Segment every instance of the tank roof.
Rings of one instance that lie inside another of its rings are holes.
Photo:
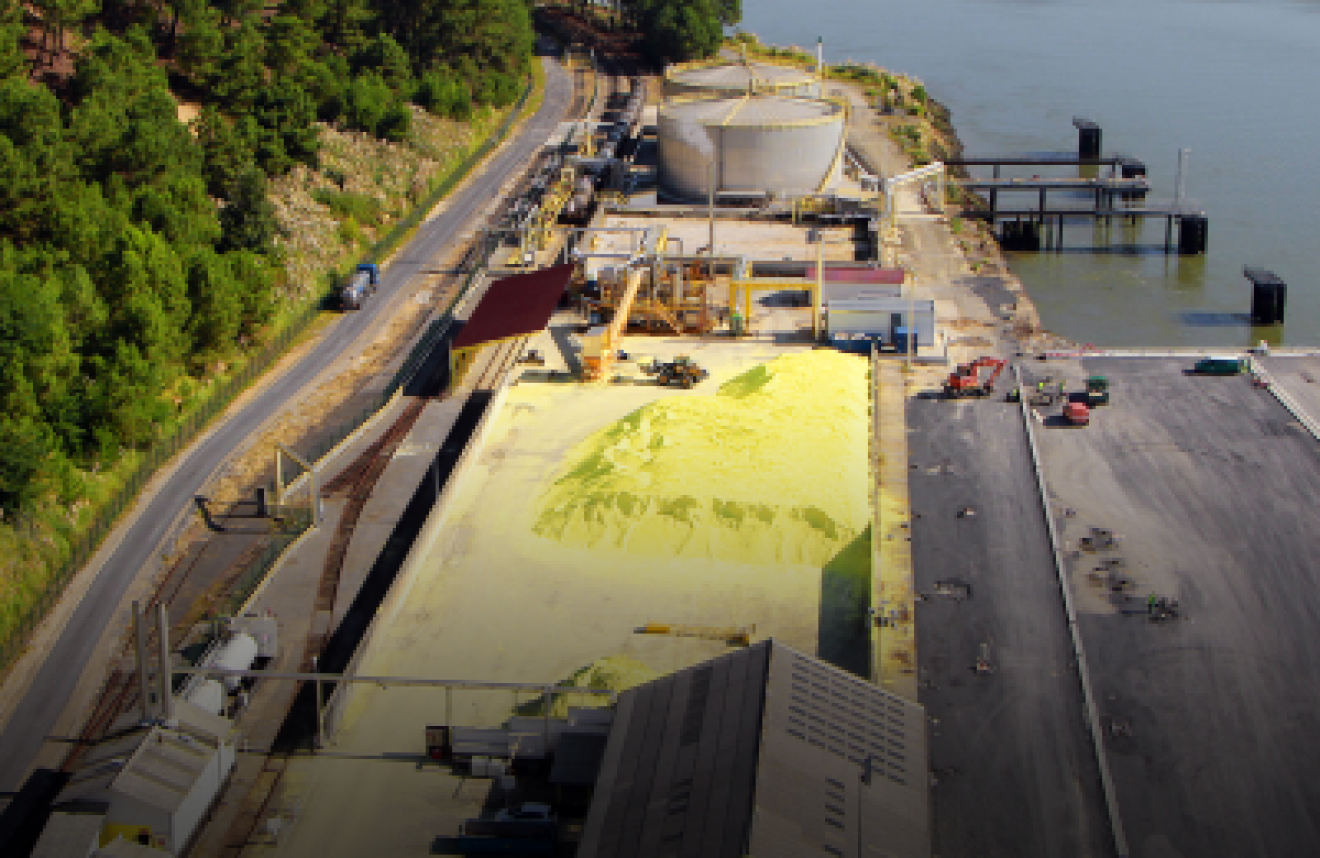
[[[842,110],[837,104],[816,99],[763,95],[745,97],[669,101],[661,107],[661,113],[706,125],[721,125],[729,127],[749,127],[794,124],[810,124],[841,116]]]
[[[682,85],[722,89],[748,89],[754,81],[759,86],[770,88],[801,85],[814,81],[814,76],[809,72],[797,67],[763,63],[747,63],[738,62],[716,65],[671,67],[668,72],[669,79]]]

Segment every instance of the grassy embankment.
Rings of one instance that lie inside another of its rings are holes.
[[[173,422],[157,425],[157,445],[145,450],[126,450],[113,467],[68,475],[78,483],[77,500],[69,505],[57,503],[54,491],[19,520],[0,522],[0,672],[6,672],[75,572],[87,561],[109,525],[126,509],[153,474],[281,354],[319,329],[325,318],[324,295],[343,274],[366,255],[382,258],[406,241],[412,230],[391,235],[397,224],[419,206],[431,207],[435,193],[455,180],[465,160],[504,122],[513,108],[479,108],[470,121],[457,123],[414,108],[412,131],[407,142],[391,143],[363,134],[321,126],[322,153],[318,170],[302,166],[271,183],[270,195],[283,234],[277,239],[283,271],[280,306],[268,327],[240,358],[210,367],[204,378],[187,378],[172,392],[179,409]],[[534,114],[542,98],[544,79],[539,63],[533,63],[534,89],[525,106],[523,116]]]

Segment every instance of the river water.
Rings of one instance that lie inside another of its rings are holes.
[[[1209,249],[1203,257],[1163,253],[1164,219],[1127,231],[1116,222],[1104,247],[1097,247],[1095,226],[1083,221],[1065,228],[1063,251],[1009,254],[1010,264],[1036,302],[1046,328],[1077,341],[1112,346],[1243,346],[1262,340],[1292,346],[1320,344],[1320,296],[1311,280],[1320,258],[1320,231],[1311,213],[1320,190],[1320,97],[1316,93],[1320,27],[1320,0],[1287,3],[1276,0],[939,0],[743,0],[743,27],[770,43],[814,48],[817,36],[824,38],[826,62],[867,61],[922,79],[933,96],[948,106],[968,156],[1077,151],[1073,115],[1087,116],[1103,128],[1103,153],[1135,156],[1148,166],[1152,199],[1175,197],[1179,149],[1188,149],[1184,194],[1204,207],[1209,220]],[[1286,325],[1254,328],[1248,321],[1251,288],[1241,271],[1246,264],[1270,269],[1289,285]],[[1064,175],[1056,167],[1004,175]]]

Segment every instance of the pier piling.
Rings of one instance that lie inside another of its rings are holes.
[[[1101,128],[1092,120],[1082,117],[1074,117],[1073,122],[1079,133],[1079,143],[1078,150],[1079,158],[1086,159],[1095,159],[1100,157],[1101,147]]]

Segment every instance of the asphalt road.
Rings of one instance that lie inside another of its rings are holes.
[[[1074,391],[1087,373],[1110,377],[1113,403],[1097,409],[1085,429],[1044,426],[1038,435],[1048,483],[1059,507],[1072,509],[1062,533],[1074,546],[1095,527],[1111,529],[1122,538],[1116,549],[1101,553],[1082,552],[1073,563],[1071,582],[1097,701],[1106,730],[1107,755],[1132,856],[1284,856],[1320,854],[1320,592],[1316,579],[1315,499],[1320,480],[1320,449],[1276,400],[1243,377],[1186,376],[1189,359],[1100,358],[1049,365],[1071,373]],[[1106,591],[1090,574],[1104,556],[1121,559],[1133,584],[1130,598]],[[1151,593],[1179,599],[1182,618],[1154,624],[1145,616],[1145,597]]]
[[[930,758],[936,783],[932,790],[934,854],[944,857],[1105,856],[1113,853],[1094,752],[1083,719],[1082,700],[1052,555],[1018,407],[995,400],[916,399],[909,404],[909,471],[915,584],[925,599],[917,604],[917,645],[921,700],[930,718]],[[974,669],[983,655],[992,671]]]
[[[299,397],[303,390],[385,311],[395,293],[434,266],[433,260],[472,227],[479,210],[499,194],[502,184],[538,150],[565,115],[572,98],[572,78],[555,62],[546,60],[546,92],[541,108],[487,163],[487,167],[452,198],[442,213],[422,226],[413,241],[400,251],[382,277],[378,291],[359,311],[347,314],[306,357],[270,384],[246,406],[185,453],[176,470],[153,496],[142,498],[136,519],[85,595],[58,642],[53,647],[0,738],[0,791],[18,790],[68,702],[109,621],[138,571],[151,561],[180,509],[190,504],[210,474],[267,419]]]

